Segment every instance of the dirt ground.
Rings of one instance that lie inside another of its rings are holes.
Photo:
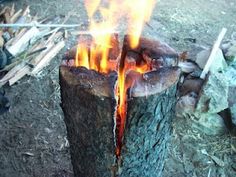
[[[11,107],[9,112],[0,116],[0,177],[68,177],[73,176],[73,172],[70,160],[69,147],[66,137],[66,131],[63,119],[63,114],[60,107],[60,97],[58,79],[58,67],[63,54],[66,50],[63,50],[50,65],[37,78],[31,77],[27,77],[21,80],[18,84],[11,87],[5,87],[6,93],[11,101]],[[227,39],[236,29],[236,0],[163,0],[158,1],[151,20],[145,27],[143,34],[145,36],[163,40],[168,43],[178,51],[193,50],[197,50],[198,46],[202,46],[207,47],[211,46],[222,27],[228,28]],[[236,138],[226,133],[221,136],[207,136],[196,130],[191,127],[192,123],[191,120],[180,118],[175,118],[173,126],[173,134],[168,151],[163,177],[207,177],[236,177]],[[39,16],[52,16],[65,15],[70,11],[74,16],[69,21],[81,24],[81,29],[85,28],[87,23],[85,11],[83,7],[83,1],[75,0],[68,1],[60,0],[16,0],[17,7],[21,8],[26,5],[31,5],[32,14],[38,13]],[[67,43],[67,47],[74,43],[75,39],[71,38]],[[192,38],[197,40],[196,45],[187,39]],[[204,155],[203,151],[207,151],[210,155]],[[8,4],[14,1],[1,4]]]

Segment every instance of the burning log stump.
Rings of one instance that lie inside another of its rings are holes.
[[[124,137],[120,161],[120,177],[137,177],[141,176],[148,177],[160,177],[164,166],[164,161],[166,154],[166,146],[171,133],[171,124],[174,114],[174,110],[176,102],[176,88],[178,80],[179,80],[180,72],[179,68],[174,66],[177,65],[178,56],[174,50],[167,45],[156,41],[148,40],[144,38],[140,38],[139,46],[135,49],[131,49],[129,46],[129,36],[126,36],[124,41],[122,57],[130,58],[135,52],[136,54],[135,60],[140,62],[141,64],[140,57],[147,62],[150,63],[150,69],[156,68],[153,70],[155,71],[147,72],[141,75],[131,71],[126,77],[126,82],[130,83],[129,96],[127,103],[127,107],[126,124],[123,137]]]
[[[137,177],[142,176],[147,177],[160,176],[163,169],[167,143],[171,132],[171,121],[174,114],[176,87],[180,74],[179,68],[175,66],[178,56],[170,47],[155,41],[151,41],[144,38],[140,39],[140,45],[135,49],[129,48],[129,41],[126,36],[123,46],[118,70],[106,73],[102,73],[82,67],[60,66],[60,80],[62,103],[71,151],[72,162],[74,171],[76,177]],[[120,81],[121,71],[125,71],[124,77],[125,91],[124,98],[125,104],[121,107],[121,94],[116,92],[120,89],[122,83]],[[124,111],[123,115],[119,112],[120,108]],[[145,68],[144,72],[140,72],[140,68]]]
[[[112,176],[112,167],[115,161],[115,149],[114,128],[115,124],[114,120],[114,116],[116,105],[116,101],[114,97],[113,90],[110,86],[114,84],[108,82],[114,80],[112,75],[106,77],[94,71],[90,71],[85,68],[70,68],[66,66],[60,66],[60,80],[62,103],[62,108],[64,112],[67,129],[68,137],[70,144],[72,162],[75,176],[80,177],[87,177]]]
[[[174,109],[176,101],[175,95],[176,93],[176,86],[178,79],[179,72],[178,68],[164,68],[166,69],[161,69],[157,72],[147,74],[155,76],[145,76],[147,77],[151,77],[149,81],[142,79],[143,85],[139,85],[141,81],[134,87],[127,105],[127,118],[122,149],[121,156],[121,172],[120,176],[125,177],[133,177],[144,176],[146,177],[161,176],[164,165],[164,161],[166,153],[166,147],[171,131],[171,124],[174,113]],[[153,87],[149,84],[150,80],[155,83]]]

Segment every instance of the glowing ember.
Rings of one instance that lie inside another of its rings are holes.
[[[79,43],[78,45],[75,63],[76,66],[83,66],[89,69],[92,69],[102,73],[107,73],[112,70],[117,68],[110,64],[109,57],[109,52],[112,47],[111,40],[112,34],[108,33],[104,33],[104,31],[114,31],[119,24],[119,20],[123,22],[124,16],[128,23],[127,33],[132,35],[129,35],[129,44],[132,49],[136,48],[139,44],[139,39],[144,25],[150,18],[153,8],[154,8],[155,0],[124,0],[122,1],[118,0],[114,0],[102,2],[101,0],[85,0],[85,6],[90,21],[90,25],[89,27],[93,40],[88,50],[87,44]],[[118,132],[117,139],[117,148],[116,155],[119,156],[120,152],[125,125],[126,119],[126,112],[127,92],[128,86],[125,84],[126,80],[126,74],[129,70],[133,70],[142,73],[146,72],[150,69],[147,63],[140,66],[130,66],[124,62],[120,64],[118,72],[118,80],[117,97],[119,105],[117,111],[117,128]],[[99,14],[101,21],[97,21],[95,17]]]

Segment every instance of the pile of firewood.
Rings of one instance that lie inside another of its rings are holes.
[[[23,9],[16,11],[14,3],[11,7],[7,6],[0,10],[0,24],[16,24],[16,27],[6,28],[0,28],[0,72],[5,74],[0,80],[0,87],[6,84],[12,85],[18,81],[26,75],[35,75],[46,66],[48,65],[50,61],[54,58],[65,45],[65,33],[60,27],[51,29],[53,28],[47,27],[41,28],[33,24],[49,24],[53,22],[48,19],[41,19],[37,16],[31,16],[29,6]],[[17,23],[18,24],[31,24],[31,27],[18,27]],[[65,18],[62,23],[66,22],[68,18]]]

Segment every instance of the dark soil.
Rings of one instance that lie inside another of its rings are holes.
[[[37,78],[33,77],[26,77],[17,84],[11,87],[5,87],[6,93],[11,102],[11,107],[9,112],[0,116],[0,177],[29,177],[33,176],[38,177],[64,177],[73,176],[72,166],[71,166],[68,142],[66,136],[66,131],[60,106],[60,96],[58,80],[58,67],[63,54],[66,50],[63,50],[48,67],[41,72]],[[166,0],[157,3],[151,20],[145,27],[143,35],[151,38],[160,39],[170,44],[179,51],[192,50],[196,51],[199,46],[208,47],[212,45],[222,27],[228,27],[228,32],[226,38],[229,38],[233,31],[236,31],[236,0]],[[207,136],[196,130],[191,127],[193,121],[181,118],[174,118],[174,128],[171,143],[168,149],[169,154],[165,164],[164,177],[187,177],[191,176],[202,177],[219,177],[232,177],[236,176],[236,138],[227,134],[220,136]],[[31,5],[32,14],[37,14],[43,17],[47,16],[54,17],[59,15],[64,16],[70,12],[74,16],[68,21],[81,24],[81,29],[86,28],[87,20],[82,1],[74,0],[69,1],[59,0],[15,0],[18,9],[26,5]],[[68,48],[74,43],[75,38],[72,38],[66,42]],[[13,3],[9,1],[1,4],[1,5]],[[192,39],[196,39],[196,43],[192,43]],[[205,155],[205,150],[210,155]]]

